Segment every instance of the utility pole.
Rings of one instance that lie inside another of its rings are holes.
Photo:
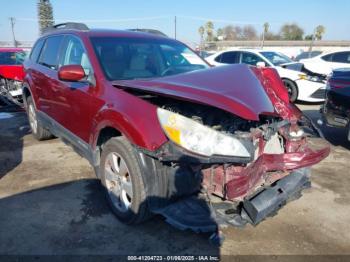
[[[177,19],[175,15],[174,22],[174,37],[176,40],[177,36]]]
[[[263,30],[262,37],[261,49],[265,48],[264,47],[265,37],[265,30]]]
[[[10,17],[9,19],[10,19],[11,28],[12,32],[13,40],[14,47],[17,47],[17,42],[16,40],[14,31],[15,19],[14,17]]]

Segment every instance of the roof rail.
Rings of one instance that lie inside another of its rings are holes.
[[[67,29],[69,29],[80,30],[85,31],[90,29],[84,23],[68,22],[66,23],[62,23],[58,24],[48,27],[44,30],[44,33],[50,32],[51,31]]]

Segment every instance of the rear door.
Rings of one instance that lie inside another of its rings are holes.
[[[56,102],[56,117],[65,129],[66,129],[86,142],[88,141],[91,128],[93,115],[97,110],[98,104],[96,100],[96,89],[94,85],[94,74],[85,48],[81,40],[75,36],[71,35],[67,35],[64,40],[61,54],[59,60],[59,67],[66,65],[81,65],[85,72],[86,77],[82,81],[76,82],[60,81],[55,94]]]
[[[37,105],[38,109],[43,112],[50,117],[55,118],[55,111],[54,109],[56,101],[54,98],[54,91],[57,87],[59,85],[59,81],[57,80],[58,58],[63,36],[51,36],[46,38],[36,65],[32,68],[32,76],[34,85],[36,90],[35,93],[38,94],[38,101]]]
[[[332,70],[339,68],[350,67],[350,53],[349,51],[345,51],[343,52],[338,52],[333,54],[332,57]]]

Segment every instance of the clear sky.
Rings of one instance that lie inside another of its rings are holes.
[[[323,39],[332,40],[350,40],[350,0],[293,0],[289,1],[275,0],[202,0],[198,1],[192,0],[174,0],[170,1],[160,0],[51,0],[54,11],[54,17],[57,23],[68,20],[73,21],[86,21],[89,27],[102,28],[116,28],[120,29],[131,28],[154,28],[162,31],[170,36],[174,36],[174,16],[177,15],[177,35],[179,39],[188,42],[195,42],[199,40],[198,27],[209,19],[213,21],[216,29],[229,24],[243,25],[248,24],[253,24],[260,33],[263,23],[267,21],[271,26],[271,31],[277,32],[282,24],[286,22],[295,22],[303,28],[306,34],[310,34],[317,25],[322,24],[327,28]],[[10,28],[9,17],[16,17],[15,31],[17,40],[34,40],[38,37],[37,13],[36,0],[0,0],[0,40],[12,40]]]

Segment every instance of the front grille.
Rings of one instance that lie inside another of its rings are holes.
[[[311,96],[311,98],[320,99],[325,99],[325,95],[326,89],[319,89],[315,91]]]

